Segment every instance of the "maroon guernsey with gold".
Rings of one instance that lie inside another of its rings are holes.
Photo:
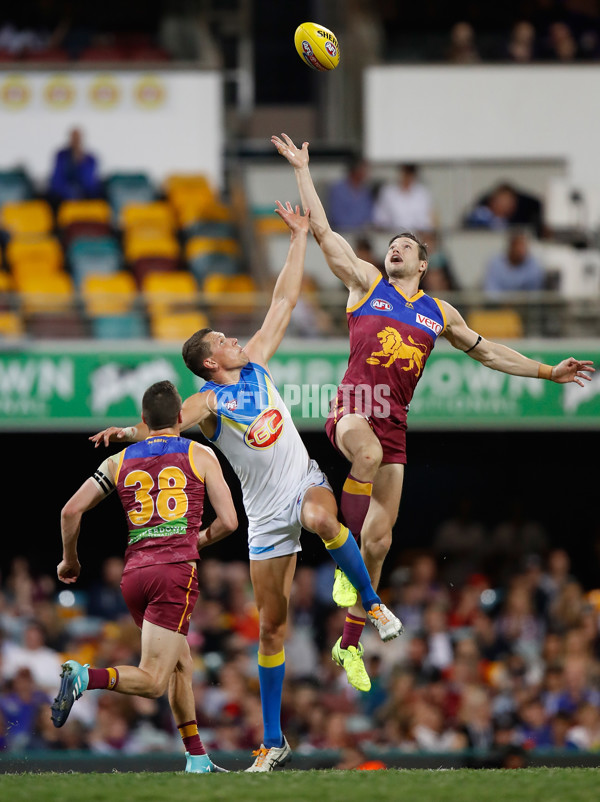
[[[129,533],[129,540],[125,555],[125,572],[145,566],[198,560],[197,539],[202,519],[204,496],[204,483],[194,464],[192,451],[195,442],[171,435],[156,435],[127,447],[121,454],[116,477],[116,487],[125,512]]]
[[[440,302],[421,291],[409,298],[380,275],[360,302],[347,309],[350,343],[348,367],[339,387],[326,423],[326,432],[335,446],[335,427],[339,419],[348,414],[359,414],[366,418],[383,446],[383,463],[406,463],[406,422],[408,407],[429,355],[447,323]]]

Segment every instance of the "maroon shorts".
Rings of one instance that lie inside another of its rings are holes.
[[[121,580],[121,591],[135,623],[141,628],[143,620],[164,628],[187,635],[192,612],[199,594],[196,566],[183,562],[138,567],[124,573]]]
[[[336,425],[341,418],[348,414],[358,414],[366,419],[381,445],[383,452],[382,464],[397,463],[406,464],[406,434],[407,428],[406,421],[392,415],[380,417],[375,414],[367,414],[361,405],[361,399],[355,399],[354,393],[349,394],[346,387],[343,398],[340,390],[332,402],[331,409],[325,424],[326,434],[336,450],[340,451],[336,443]]]

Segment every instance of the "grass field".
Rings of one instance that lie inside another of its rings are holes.
[[[301,771],[285,770],[266,775],[231,774],[192,776],[172,773],[72,774],[34,774],[0,775],[0,799],[12,802],[122,802],[162,802],[167,799],[176,802],[300,802],[429,802],[574,802],[589,802],[599,795],[600,768],[532,768],[518,770],[395,770],[362,772],[358,771]]]

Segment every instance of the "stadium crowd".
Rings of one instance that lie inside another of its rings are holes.
[[[586,590],[571,573],[569,554],[557,547],[511,559],[512,551],[481,551],[474,527],[458,530],[451,520],[438,533],[430,549],[401,560],[391,572],[381,597],[405,621],[405,636],[385,646],[370,630],[363,637],[372,687],[365,695],[353,689],[330,656],[345,613],[331,602],[332,567],[327,563],[313,567],[300,562],[293,588],[283,709],[284,732],[295,752],[308,755],[324,751],[376,750],[383,758],[392,753],[466,753],[480,757],[505,753],[507,761],[533,750],[600,750],[600,590]],[[137,663],[140,637],[125,607],[119,589],[122,559],[111,556],[104,561],[102,579],[84,590],[61,589],[51,576],[33,576],[26,557],[15,557],[0,589],[0,746],[6,750],[86,750],[98,754],[176,753],[181,747],[165,697],[155,700],[100,692],[83,696],[62,730],[52,727],[49,710],[65,655],[99,666]],[[200,597],[193,614],[189,638],[196,665],[194,684],[201,737],[210,750],[247,751],[260,739],[262,726],[256,659],[259,620],[252,596],[247,563],[219,561],[206,554],[199,563]]]

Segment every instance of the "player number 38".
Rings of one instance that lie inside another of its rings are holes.
[[[158,476],[158,485],[159,491],[156,497],[156,512],[165,521],[170,521],[182,517],[187,513],[188,505],[188,498],[184,490],[187,483],[185,475],[181,469],[174,466],[170,466],[161,470]],[[154,513],[155,502],[150,494],[154,486],[154,481],[150,474],[141,470],[133,470],[126,477],[124,481],[124,487],[135,487],[135,497],[140,509],[129,511],[128,515],[132,523],[136,526],[143,526],[150,521]]]

